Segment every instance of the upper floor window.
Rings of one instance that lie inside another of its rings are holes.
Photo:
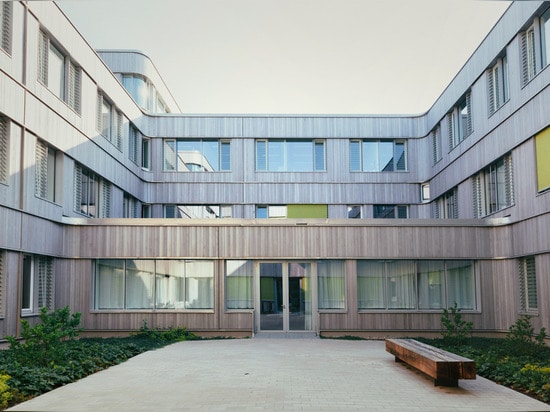
[[[124,193],[123,198],[123,218],[136,218],[141,217],[139,211],[139,200],[128,193]]]
[[[541,34],[542,56],[543,66],[550,64],[550,7],[542,16],[540,20],[541,30]]]
[[[9,135],[10,129],[9,124],[10,124],[7,118],[0,115],[0,183],[8,184],[9,174]]]
[[[97,97],[96,130],[103,136],[120,150],[122,150],[122,143],[124,132],[124,118],[121,112],[117,111],[115,107],[112,104],[102,93],[98,92]]]
[[[535,136],[536,157],[537,179],[537,188],[539,192],[545,191],[550,188],[550,126],[545,129]]]
[[[256,170],[261,171],[284,172],[301,172],[322,171],[326,171],[325,158],[325,141],[318,139],[258,139],[256,142]]]
[[[434,201],[432,205],[432,217],[436,219],[458,219],[458,189],[459,188],[455,187],[444,194],[436,199]]]
[[[471,98],[470,91],[462,97],[454,108],[448,113],[447,118],[449,149],[451,150],[455,147],[473,132]]]
[[[168,171],[188,171],[197,172],[204,171],[208,172],[217,171],[229,171],[231,168],[231,163],[230,140],[204,139],[164,139],[164,153],[163,170]]]
[[[56,150],[42,141],[37,140],[36,145],[35,181],[35,195],[39,197],[54,202],[56,198]]]
[[[150,170],[151,168],[151,161],[150,144],[151,142],[149,138],[144,138],[142,135],[141,144],[141,167],[146,170]]]
[[[38,80],[43,84],[59,98],[66,102],[69,106],[79,113],[81,109],[81,69],[56,45],[51,40],[46,33],[41,31],[40,36],[38,56],[39,56],[38,73]]]
[[[441,130],[439,126],[438,126],[431,132],[432,148],[432,157],[433,163],[434,165],[439,162],[442,158],[441,141]]]
[[[232,209],[231,205],[217,205],[195,204],[196,205],[189,204],[184,205],[164,205],[164,217],[167,218],[201,219],[208,218],[232,218]]]
[[[12,19],[13,1],[2,1],[0,4],[0,48],[6,52],[6,53],[11,54],[12,36]]]
[[[391,219],[404,218],[408,218],[408,206],[404,205],[373,205],[373,218],[387,218]]]
[[[474,217],[479,218],[513,205],[514,201],[513,173],[512,160],[511,155],[506,155],[489,166],[477,174],[472,179],[473,196],[474,206]]]
[[[487,71],[488,108],[489,115],[491,115],[499,109],[504,103],[508,101],[508,65],[506,56],[505,55],[497,59],[499,60]]]
[[[390,140],[365,139],[361,140],[350,140],[350,171],[377,172],[407,171],[406,148],[406,142],[403,140]]]
[[[545,13],[539,18],[535,19],[531,25],[524,31],[520,35],[520,43],[521,62],[522,84],[524,86],[536,76],[546,65],[550,64],[550,9],[547,9]]]
[[[137,74],[128,74],[126,73],[122,75],[122,83],[124,87],[140,107],[154,113],[167,113],[168,111],[166,105],[152,83],[144,76]]]
[[[76,164],[74,169],[75,173],[74,178],[74,211],[93,218],[106,218],[110,217],[111,207],[111,202],[112,184],[101,178],[93,172],[78,164]]]

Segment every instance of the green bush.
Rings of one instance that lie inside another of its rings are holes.
[[[545,346],[546,329],[542,327],[537,335],[532,324],[530,315],[523,315],[518,318],[514,324],[509,327],[509,330],[506,336],[506,346],[510,352],[520,354],[518,355],[529,353],[536,353],[538,349]]]
[[[62,361],[66,358],[65,347],[62,342],[76,338],[81,330],[80,325],[81,313],[71,314],[68,306],[49,313],[45,307],[41,308],[39,316],[40,323],[33,326],[25,319],[21,321],[22,329],[21,336],[23,341],[18,340],[12,336],[7,336],[6,339],[10,344],[10,350],[17,361],[23,365],[37,365],[45,366],[53,362],[54,363]]]
[[[442,332],[443,339],[450,343],[459,345],[464,343],[465,339],[470,336],[473,327],[473,323],[469,321],[464,321],[456,302],[450,309],[444,309],[443,314],[441,318]]]

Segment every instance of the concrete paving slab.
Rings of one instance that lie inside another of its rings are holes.
[[[550,411],[550,406],[480,377],[475,380],[461,380],[457,388],[435,387],[430,378],[394,360],[393,356],[385,351],[384,341],[355,341],[320,339],[268,339],[253,339],[200,341],[182,342],[137,356],[122,364],[115,366],[11,408],[10,411],[55,411],[59,412],[144,411],[261,411],[265,410],[314,411],[361,410],[386,411]]]

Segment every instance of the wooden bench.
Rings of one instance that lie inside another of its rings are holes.
[[[476,379],[476,370],[475,361],[469,359],[417,341],[413,339],[386,339],[386,351],[395,356],[395,362],[400,361],[406,363],[433,378],[435,386],[458,386],[458,379]]]

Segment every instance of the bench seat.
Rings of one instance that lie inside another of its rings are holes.
[[[412,339],[386,339],[386,351],[395,356],[395,360],[406,363],[433,378],[435,386],[458,386],[458,379],[476,379],[476,370],[475,361],[457,355]]]

